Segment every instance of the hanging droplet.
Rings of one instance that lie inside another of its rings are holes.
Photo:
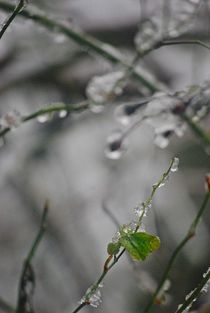
[[[136,103],[135,105],[124,104],[119,106],[115,109],[115,113],[114,113],[116,120],[120,122],[122,125],[126,125],[125,126],[130,124],[132,120],[133,115],[135,114],[139,106],[138,107]]]
[[[47,122],[50,118],[50,116],[47,112],[46,114],[39,115],[37,118],[37,120],[39,123],[43,123]]]
[[[123,134],[121,130],[117,130],[110,135],[107,140],[107,145],[105,150],[105,154],[107,157],[107,158],[115,160],[120,159],[123,153],[126,149],[126,145],[125,141],[123,137]]]
[[[178,170],[179,162],[179,158],[175,157],[172,165],[170,171],[172,172],[176,172]]]
[[[163,149],[167,147],[169,143],[169,139],[162,134],[156,134],[155,137],[154,141],[155,145],[156,145],[161,148]]]
[[[58,112],[60,113],[58,114],[60,118],[64,118],[68,115],[68,111],[66,110],[62,110]]]
[[[20,126],[22,122],[22,117],[19,111],[15,110],[12,110],[4,115],[0,120],[0,124],[1,128],[11,128],[9,129],[13,130]]]

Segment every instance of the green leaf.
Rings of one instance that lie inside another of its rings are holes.
[[[113,242],[109,243],[107,247],[107,251],[109,255],[116,255],[119,251],[121,245],[119,244],[121,243],[111,243]]]
[[[121,244],[127,251],[134,260],[144,260],[149,254],[150,253],[158,249],[160,245],[160,239],[156,236],[149,234],[145,232],[136,232],[138,233],[127,234],[123,235],[120,239]]]

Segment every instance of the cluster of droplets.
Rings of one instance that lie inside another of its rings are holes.
[[[20,112],[16,110],[12,110],[4,115],[0,118],[0,128],[3,129],[9,129],[14,130],[21,125],[22,121],[22,116]]]
[[[140,55],[142,55],[151,50],[152,50],[161,39],[162,35],[161,33],[160,20],[155,17],[148,20],[147,20],[140,24],[139,29],[134,39],[135,44],[136,48]]]
[[[182,114],[184,114],[194,121],[197,121],[203,118],[210,110],[210,82],[207,81],[200,85],[195,85],[187,87],[183,90],[171,94],[164,92],[157,92],[152,97],[143,99],[143,100],[123,104],[117,107],[114,114],[116,121],[121,124],[121,130],[113,131],[107,139],[107,142],[105,152],[107,157],[111,159],[120,159],[123,154],[126,150],[127,145],[126,140],[130,133],[144,122],[148,124],[154,131],[154,143],[161,148],[166,148],[170,141],[171,136],[175,134],[177,137],[182,137],[186,129],[186,124],[182,118]]]
[[[116,71],[111,73],[110,73],[100,76],[96,76],[92,78],[87,86],[86,91],[87,96],[91,103],[90,110],[91,110],[95,113],[98,113],[102,111],[104,107],[105,102],[109,100],[114,96],[118,95],[122,93],[124,84],[123,80],[124,76],[124,72],[122,71]]]
[[[93,307],[97,308],[102,302],[101,296],[102,297],[100,289],[101,288],[103,287],[103,284],[98,284],[100,285],[94,286],[94,285],[88,288],[84,296],[80,301],[81,304],[86,303],[92,306]]]
[[[170,14],[171,18],[165,24],[164,17],[157,15],[153,16],[148,20],[144,21],[140,24],[139,29],[134,39],[135,45],[138,52],[142,55],[146,54],[148,51],[152,50],[158,46],[164,38],[168,38],[166,39],[177,37],[188,30],[191,26],[193,19],[202,0],[175,0],[170,6]]]
[[[173,2],[172,11],[172,17],[169,22],[168,31],[168,36],[171,37],[176,37],[187,31],[192,25],[195,15],[202,1],[202,0],[177,0]]]
[[[203,293],[207,293],[209,288],[210,278],[203,287],[201,291]],[[203,278],[205,278],[210,272],[210,266],[207,271],[203,274]]]
[[[50,121],[54,117],[55,113],[56,112],[45,112],[47,113],[39,114],[37,117],[37,121],[42,124],[43,124]],[[63,118],[67,117],[68,113],[68,111],[64,109],[62,109],[58,111],[57,116],[62,119]]]

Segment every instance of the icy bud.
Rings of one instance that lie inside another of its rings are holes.
[[[143,202],[140,206],[136,206],[134,209],[134,212],[137,217],[146,217],[147,215],[148,210],[151,209],[151,203],[146,204],[146,203]]]
[[[123,89],[122,83],[121,81],[124,76],[124,75],[123,71],[116,71],[118,72],[114,72],[106,74],[102,76],[95,76],[95,77],[91,79],[86,89],[86,92],[88,99],[98,104],[103,104],[108,100],[114,95],[118,95],[122,93],[122,87]]]
[[[178,171],[179,162],[179,158],[175,157],[172,165],[170,170],[171,172],[175,172]]]
[[[117,231],[112,238],[112,243],[117,243],[119,240],[121,236],[119,231]]]
[[[3,128],[9,128],[13,130],[20,126],[22,122],[22,117],[19,111],[15,110],[13,110],[3,115],[3,116],[0,120],[0,127]]]
[[[102,303],[100,287],[101,289],[103,286],[104,285],[100,284],[99,285],[97,288],[94,286],[89,287],[86,292],[84,296],[80,301],[81,305],[83,303],[86,303],[96,308]]]
[[[139,30],[135,37],[134,41],[136,46],[137,51],[141,54],[143,54],[148,51],[152,49],[160,40],[161,39],[160,22],[157,18],[153,18],[144,22],[140,25]]]
[[[107,158],[115,160],[120,159],[123,153],[126,149],[126,144],[124,140],[123,133],[121,130],[115,130],[107,139],[107,144],[105,150],[105,154],[107,157]]]
[[[169,289],[171,285],[171,282],[167,279],[164,283],[162,287],[159,291],[155,299],[155,303],[158,304],[162,304],[166,302],[166,294]]]

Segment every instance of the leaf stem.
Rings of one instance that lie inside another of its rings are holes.
[[[6,20],[3,24],[3,25],[0,31],[0,40],[4,34],[9,26],[15,18],[20,12],[23,8],[25,4],[25,0],[20,0],[16,7],[14,5],[14,11],[12,13]]]
[[[190,45],[188,44],[193,45],[198,45],[210,50],[210,46],[203,42],[203,41],[195,39],[181,39],[179,40],[164,40],[161,42],[160,43],[157,48],[164,47],[162,46],[177,45],[187,45],[185,44]]]
[[[208,202],[210,198],[210,191],[208,191],[205,195],[204,199],[201,206],[192,223],[189,228],[188,232],[184,238],[176,248],[173,253],[168,263],[160,281],[155,291],[147,305],[143,312],[144,313],[150,312],[149,311],[153,305],[158,294],[165,282],[169,275],[169,273],[175,261],[177,256],[186,244],[195,234],[197,226],[207,206]]]

